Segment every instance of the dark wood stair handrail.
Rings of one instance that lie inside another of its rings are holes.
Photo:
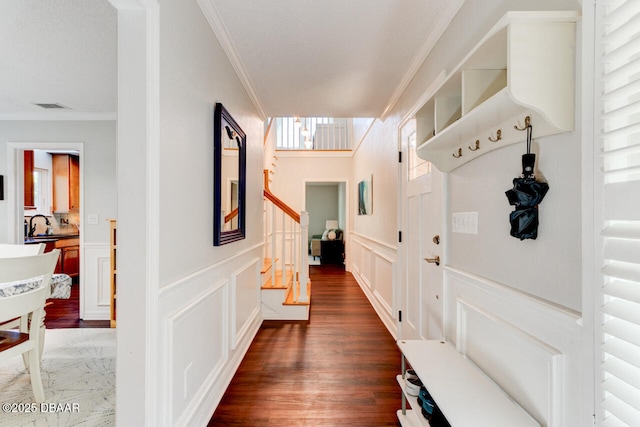
[[[290,207],[284,202],[272,193],[269,189],[269,171],[265,169],[264,172],[264,189],[263,193],[265,198],[269,200],[297,223],[300,224],[300,214]]]

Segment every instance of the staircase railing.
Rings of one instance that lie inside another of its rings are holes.
[[[293,304],[309,302],[308,288],[309,278],[308,249],[308,235],[309,217],[307,212],[303,211],[298,213],[271,192],[269,188],[269,172],[265,169],[264,174],[265,180],[264,189],[265,211],[264,219],[265,239],[265,257],[271,265],[271,287],[286,287],[291,277],[292,298],[287,299]]]

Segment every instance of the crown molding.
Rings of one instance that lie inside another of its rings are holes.
[[[113,7],[118,10],[140,10],[144,9],[144,5],[141,1],[137,0],[108,0]]]
[[[117,112],[95,113],[71,112],[66,111],[64,112],[60,112],[10,113],[0,113],[0,121],[117,121]]]
[[[383,122],[392,110],[422,65],[433,48],[463,4],[465,0],[456,0],[447,2],[447,7],[442,14],[429,38],[424,43],[415,56],[410,66],[393,93],[386,107],[380,117]]]
[[[261,118],[266,121],[267,116],[255,91],[254,87],[243,63],[234,45],[215,5],[215,1],[211,0],[196,0],[215,35],[220,43],[236,73],[240,81]]]

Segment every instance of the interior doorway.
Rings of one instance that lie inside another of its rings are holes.
[[[13,234],[8,236],[12,243],[44,242],[49,249],[58,248],[64,253],[55,272],[67,273],[73,278],[74,300],[63,303],[66,313],[77,313],[77,319],[65,319],[79,322],[84,316],[84,259],[79,255],[83,253],[84,236],[81,230],[81,220],[84,216],[83,199],[84,171],[83,150],[85,145],[81,142],[8,142],[9,153],[8,172],[14,184],[8,188],[7,200],[10,207],[8,213],[9,230],[14,230]],[[72,155],[77,164],[75,189],[71,190],[67,182],[67,191],[77,192],[71,196],[75,201],[71,201],[68,192],[62,199],[59,191],[54,193],[54,186],[62,185],[58,170],[54,171],[54,167],[69,161]],[[34,198],[28,201],[25,189],[25,152],[29,152],[32,159],[31,165],[34,182],[30,183],[33,187]],[[67,203],[63,208],[62,202]]]
[[[347,181],[311,181],[305,183],[305,209],[309,214],[309,265],[346,265],[346,252],[345,237],[348,229],[347,202]]]

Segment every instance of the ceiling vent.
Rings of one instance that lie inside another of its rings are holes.
[[[57,103],[35,103],[35,105],[39,106],[45,109],[66,109],[67,107]]]

